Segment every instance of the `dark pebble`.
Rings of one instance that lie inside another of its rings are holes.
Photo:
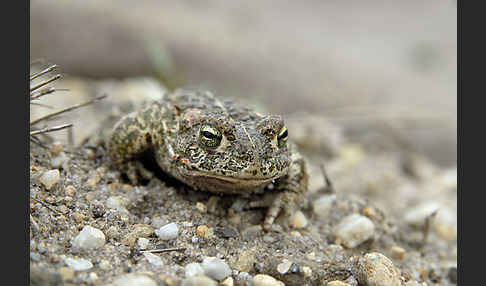
[[[292,273],[297,273],[299,272],[299,268],[298,264],[294,263],[292,263],[289,269],[289,272]]]
[[[239,236],[239,234],[237,230],[231,227],[224,227],[218,231],[219,236],[223,238],[234,238]]]

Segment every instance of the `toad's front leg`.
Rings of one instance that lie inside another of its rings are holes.
[[[151,126],[150,118],[154,111],[150,107],[140,111],[131,113],[122,118],[115,126],[108,142],[108,152],[112,161],[119,169],[124,174],[126,174],[131,183],[135,185],[139,183],[139,178],[149,179],[154,175],[144,167],[138,160],[138,156],[152,147]]]
[[[298,154],[294,154],[291,163],[288,174],[278,180],[275,185],[277,194],[270,206],[265,217],[263,227],[265,230],[269,230],[277,217],[281,212],[285,215],[287,219],[300,208],[308,188],[308,174],[305,160]]]

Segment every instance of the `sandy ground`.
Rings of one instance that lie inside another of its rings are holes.
[[[68,98],[75,102],[82,102],[104,92],[117,95],[116,101],[111,98],[61,118],[59,122],[71,122],[85,131],[81,134],[74,132],[74,138],[84,137],[84,143],[74,146],[47,142],[48,150],[31,145],[30,173],[31,215],[30,235],[31,285],[121,285],[130,279],[148,279],[148,285],[199,285],[187,282],[186,264],[200,263],[207,257],[219,257],[229,266],[234,285],[247,285],[258,274],[269,275],[288,285],[325,285],[332,281],[345,281],[350,285],[365,285],[372,272],[363,274],[363,268],[359,266],[366,254],[377,252],[386,256],[396,270],[395,278],[405,285],[426,285],[455,285],[457,261],[457,237],[456,202],[457,190],[456,167],[440,167],[420,154],[412,152],[393,140],[384,143],[381,137],[371,137],[367,146],[350,140],[343,126],[336,125],[319,115],[297,113],[285,116],[292,137],[308,160],[310,173],[310,188],[301,217],[293,218],[291,228],[282,220],[274,230],[265,233],[260,227],[265,210],[240,210],[241,198],[234,196],[217,197],[204,192],[197,192],[160,174],[145,185],[133,186],[127,183],[111,165],[102,139],[117,118],[145,100],[160,96],[164,91],[160,84],[150,78],[135,78],[122,80],[98,81],[70,78],[59,83],[71,89],[67,94],[59,92],[48,96],[43,102]],[[103,243],[93,249],[77,247],[76,238],[87,225],[103,232]],[[360,223],[348,223],[351,229],[358,229],[356,236],[361,237],[368,233],[358,245],[350,245],[339,233],[339,226],[351,214],[360,215]],[[155,231],[168,223],[174,223],[180,228],[175,238],[163,241]],[[178,251],[148,255],[140,252],[139,238],[147,239],[146,249],[184,248]],[[336,191],[332,194],[327,192],[320,167],[323,163]],[[72,259],[81,263],[83,259],[88,261],[88,269],[79,269],[71,264]],[[55,183],[51,187],[45,176],[57,170],[60,176],[50,176]],[[292,263],[293,270],[281,271],[286,260]],[[32,106],[33,118],[44,109]],[[384,265],[366,266],[381,272]],[[379,278],[390,284],[394,275]],[[59,130],[58,139],[66,138],[67,132]],[[373,228],[366,230],[368,220]]]

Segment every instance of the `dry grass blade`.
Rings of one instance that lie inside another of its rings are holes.
[[[39,99],[41,97],[48,94],[53,93],[57,91],[69,91],[69,89],[62,89],[50,88],[46,88],[38,91],[34,92],[31,93],[31,100]]]
[[[30,125],[32,126],[42,121],[47,120],[51,118],[72,110],[91,104],[95,102],[103,99],[107,97],[107,95],[102,95],[86,102],[80,104],[74,105],[56,112],[51,113],[46,115],[31,122]]]
[[[52,71],[58,67],[58,66],[54,64],[54,65],[49,66],[43,70],[42,70],[31,75],[30,76],[30,82],[38,77],[39,77]]]
[[[61,125],[52,127],[48,127],[43,129],[31,131],[30,134],[32,136],[45,133],[56,131],[68,128],[73,126],[73,124],[65,124]]]

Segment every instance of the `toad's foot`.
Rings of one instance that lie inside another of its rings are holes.
[[[131,184],[136,185],[140,184],[141,179],[144,180],[151,180],[154,176],[154,174],[150,171],[146,169],[140,161],[128,161],[123,164],[120,169],[128,178],[131,183]]]

